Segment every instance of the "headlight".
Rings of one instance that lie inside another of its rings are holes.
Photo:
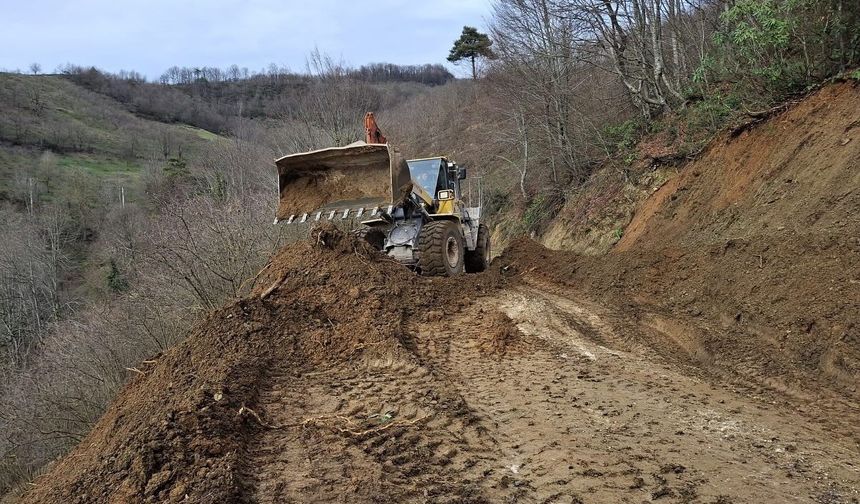
[[[449,200],[454,198],[454,191],[450,190],[440,190],[438,193],[438,199],[441,200]]]

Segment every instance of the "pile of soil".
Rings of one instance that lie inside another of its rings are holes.
[[[485,315],[486,319],[486,330],[482,332],[478,341],[478,347],[486,354],[492,356],[503,357],[509,352],[528,350],[530,345],[516,324],[509,316],[504,313],[496,311]]]
[[[240,502],[257,500],[265,485],[257,473],[267,444],[253,441],[272,433],[305,440],[309,447],[317,439],[321,448],[343,452],[349,446],[394,438],[371,462],[356,465],[356,476],[343,475],[339,484],[304,495],[304,500],[362,495],[368,500],[396,501],[438,486],[455,485],[438,492],[464,502],[487,500],[450,467],[435,467],[433,458],[416,456],[421,463],[404,474],[379,475],[380,467],[390,459],[408,457],[411,440],[398,438],[417,420],[397,417],[402,406],[387,404],[374,414],[352,411],[329,415],[317,415],[307,403],[308,388],[349,378],[350,374],[382,376],[389,382],[401,381],[402,370],[419,366],[406,323],[426,320],[429,306],[454,312],[469,308],[470,300],[497,289],[501,277],[490,274],[465,282],[448,279],[420,277],[330,225],[313,229],[309,240],[286,246],[257,276],[252,294],[212,313],[194,329],[180,345],[143,363],[85,440],[41,477],[21,501],[29,503],[118,502]],[[425,375],[432,396],[419,417],[454,417],[469,424],[462,400]],[[286,404],[297,419],[291,424],[276,416],[274,408]],[[273,396],[273,388],[290,390],[296,394],[292,402]],[[374,434],[383,426],[388,437]],[[450,418],[439,425],[451,425]]]

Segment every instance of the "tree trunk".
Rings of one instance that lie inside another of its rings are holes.
[[[525,181],[528,168],[529,156],[529,145],[528,132],[525,120],[525,114],[521,112],[518,121],[523,144],[523,164],[520,173],[520,189],[524,201],[528,201],[528,196],[525,187]]]

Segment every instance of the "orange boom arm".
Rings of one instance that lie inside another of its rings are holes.
[[[365,116],[364,122],[366,135],[365,142],[369,144],[383,144],[387,143],[386,137],[382,135],[382,134],[376,123],[374,115],[372,112],[367,112]]]

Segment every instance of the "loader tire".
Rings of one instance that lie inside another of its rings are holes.
[[[478,228],[476,249],[465,252],[465,271],[469,273],[477,273],[485,271],[489,265],[491,248],[490,247],[490,233],[488,227],[481,223]]]
[[[370,244],[374,248],[379,251],[383,251],[386,235],[381,229],[363,225],[351,231],[354,237],[359,240],[363,240]]]
[[[454,222],[448,221],[433,221],[424,225],[421,229],[416,250],[417,262],[417,271],[424,276],[451,276],[463,273],[465,256],[464,238],[460,226]]]

